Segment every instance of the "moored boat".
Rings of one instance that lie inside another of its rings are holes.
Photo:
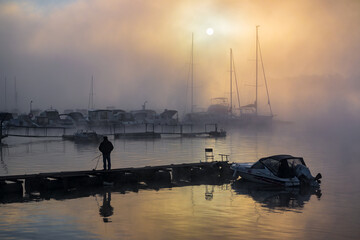
[[[63,135],[63,139],[70,140],[72,140],[76,142],[98,142],[102,140],[103,136],[104,135],[98,134],[94,131],[86,131],[80,130],[78,131],[72,135]]]
[[[314,186],[319,186],[320,182],[321,175],[319,172],[314,178],[311,174],[302,157],[294,157],[290,155],[275,155],[268,157],[262,158],[254,163],[233,163],[230,168],[234,171],[234,176],[240,176],[242,179],[250,181],[259,183],[290,187],[295,186],[305,185]]]

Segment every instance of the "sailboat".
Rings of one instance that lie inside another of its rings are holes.
[[[256,85],[255,102],[251,104],[240,106],[240,99],[236,77],[235,68],[232,52],[230,48],[230,98],[228,103],[227,98],[220,97],[211,99],[212,102],[207,111],[201,112],[194,112],[192,107],[191,112],[185,116],[184,122],[196,124],[218,123],[222,124],[239,126],[258,125],[267,125],[272,123],[273,116],[270,101],[264,69],[258,35],[258,26],[256,26]],[[259,114],[258,109],[258,70],[259,66],[258,61],[260,55],[261,64],[264,76],[270,115],[263,115]],[[238,108],[240,114],[235,114],[235,109],[233,109],[232,85],[233,81],[232,77],[234,73],[237,90]],[[193,90],[192,92],[191,105],[193,106]],[[193,77],[192,79],[192,86],[193,84]]]
[[[236,122],[237,124],[246,125],[267,125],[272,123],[273,115],[272,111],[267,83],[263,64],[261,51],[258,34],[258,30],[259,26],[256,26],[256,74],[255,101],[254,103],[240,106],[240,100],[238,91],[239,115],[232,118],[233,119],[232,123]],[[259,76],[258,72],[259,68],[259,55],[260,58],[262,69],[266,90],[269,109],[270,115],[263,115],[259,114],[258,107],[258,89],[259,81],[258,76]],[[230,101],[232,105],[232,79],[230,76]],[[234,63],[233,60],[231,60],[231,64],[230,73],[232,76],[232,67]],[[231,115],[233,115],[232,108],[231,106],[229,110]],[[231,53],[231,59],[232,59],[232,51]],[[236,81],[236,74],[235,79]]]

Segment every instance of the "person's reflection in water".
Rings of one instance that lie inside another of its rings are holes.
[[[106,223],[107,222],[111,222],[111,219],[108,218],[113,215],[113,208],[110,204],[111,200],[111,192],[109,191],[110,192],[105,192],[103,196],[103,204],[104,205],[100,206],[99,212],[101,217],[102,216],[103,217],[103,221]]]

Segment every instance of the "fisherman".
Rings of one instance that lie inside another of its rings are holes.
[[[104,170],[108,169],[109,171],[111,168],[111,163],[110,154],[113,149],[114,148],[112,143],[108,140],[107,136],[104,136],[102,141],[99,147],[99,149],[102,153],[103,157],[103,166]],[[106,161],[107,163],[107,169],[106,166]]]

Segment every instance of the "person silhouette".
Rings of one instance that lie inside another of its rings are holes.
[[[106,170],[110,170],[111,168],[111,163],[110,154],[111,152],[114,148],[112,143],[108,140],[107,136],[104,136],[102,141],[99,147],[99,149],[102,153],[103,157],[103,169]],[[107,168],[106,166],[107,164]]]

